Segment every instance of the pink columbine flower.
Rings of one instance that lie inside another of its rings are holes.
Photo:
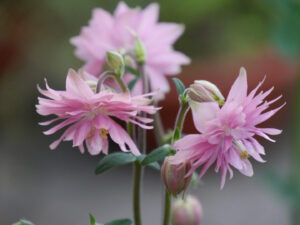
[[[159,12],[159,5],[155,3],[151,4],[143,10],[139,8],[130,9],[124,2],[120,2],[117,7],[114,13],[112,14],[100,8],[94,9],[88,26],[82,28],[80,35],[72,38],[71,42],[76,48],[75,55],[85,62],[84,70],[98,77],[105,63],[105,56],[106,52],[111,50],[129,53],[133,53],[135,35],[141,40],[144,45],[146,52],[146,62],[145,69],[150,81],[151,90],[160,90],[159,95],[163,98],[163,94],[169,91],[169,86],[166,75],[173,75],[178,74],[181,70],[181,66],[189,64],[190,59],[180,52],[174,50],[172,44],[181,36],[184,31],[184,26],[174,23],[158,22]],[[140,95],[142,84],[139,80],[132,92]],[[131,76],[126,74],[127,79],[133,79],[127,76]]]
[[[231,180],[233,175],[232,166],[248,177],[253,175],[253,168],[248,158],[251,157],[260,162],[265,162],[260,156],[265,154],[264,147],[255,139],[255,135],[260,136],[270,141],[276,142],[267,135],[278,135],[282,131],[274,128],[261,128],[256,126],[268,119],[283,107],[283,105],[273,110],[266,111],[272,103],[278,100],[281,96],[268,102],[263,100],[272,92],[273,88],[265,92],[256,93],[263,81],[258,84],[258,86],[247,95],[247,78],[245,69],[241,68],[240,73],[230,90],[225,104],[220,108],[217,102],[213,102],[199,103],[191,102],[191,106],[195,127],[202,134],[194,134],[188,135],[179,140],[174,144],[174,148],[179,150],[174,157],[174,164],[185,160],[192,161],[192,166],[188,174],[193,173],[198,167],[203,166],[200,172],[199,177],[203,176],[211,165],[216,162],[215,170],[217,173],[221,167],[221,189],[224,187],[227,171],[229,171]]]
[[[117,123],[111,118],[113,117],[126,122],[131,122],[146,129],[153,128],[146,124],[152,122],[152,119],[142,117],[137,114],[139,112],[145,112],[153,115],[158,109],[148,104],[152,101],[146,96],[152,96],[153,94],[131,97],[129,93],[122,94],[113,92],[110,90],[103,90],[95,94],[95,81],[87,78],[92,76],[87,76],[83,77],[83,74],[77,74],[74,70],[70,69],[67,76],[66,83],[66,91],[57,91],[50,88],[46,81],[46,90],[43,90],[38,87],[39,92],[48,98],[40,97],[38,99],[37,112],[42,116],[54,115],[58,117],[48,121],[40,123],[40,125],[49,125],[55,122],[59,123],[43,133],[46,135],[50,135],[65,127],[67,127],[61,137],[50,145],[50,149],[55,149],[62,140],[73,141],[73,147],[78,146],[82,154],[85,150],[84,141],[90,154],[95,155],[101,152],[108,154],[108,134],[113,141],[119,145],[122,151],[130,151],[136,155],[140,154],[136,146],[126,131]]]

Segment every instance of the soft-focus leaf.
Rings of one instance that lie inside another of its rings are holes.
[[[115,167],[120,166],[131,163],[135,161],[136,161],[136,156],[132,155],[131,153],[117,152],[118,153],[113,153],[108,155],[101,159],[96,168],[95,173],[98,174],[102,173],[110,169]]]
[[[174,84],[175,82],[176,88],[177,90],[179,95],[182,95],[184,92],[185,91],[185,87],[183,83],[177,78],[173,78]]]
[[[158,162],[154,162],[147,165],[148,166],[154,169],[159,170],[160,170],[160,166]],[[138,158],[137,156],[137,161],[141,163],[142,163],[143,159],[144,160],[146,156],[144,153],[142,156],[141,154]]]
[[[132,224],[132,220],[128,219],[117,219],[119,220],[114,220],[110,222],[103,224],[106,225],[130,225]]]
[[[31,222],[23,219],[18,222],[13,224],[14,225],[35,225]]]
[[[137,77],[136,78],[129,82],[128,85],[128,89],[131,91],[133,89],[137,82],[137,81],[141,78]]]
[[[137,77],[141,77],[141,76],[138,70],[135,69],[129,66],[125,66],[125,71],[132,74],[133,75],[135,75]]]
[[[89,214],[90,218],[90,221],[91,225],[96,225],[96,221],[93,215],[91,214]]]
[[[170,146],[171,145],[165,145],[161,146],[158,148],[154,150],[148,155],[145,158],[142,162],[142,165],[148,165],[154,162],[156,162],[164,159],[165,157],[173,154],[172,150]]]
[[[263,178],[266,183],[275,191],[280,194],[293,206],[300,207],[300,183],[298,179],[297,178],[297,174],[286,177],[280,176],[278,172],[277,173],[273,171],[268,171]]]
[[[148,166],[156,170],[160,170],[160,166],[158,162],[154,162],[149,164],[148,165]]]

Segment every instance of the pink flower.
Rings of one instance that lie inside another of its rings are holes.
[[[113,117],[123,121],[134,123],[146,129],[153,128],[146,124],[152,122],[152,119],[141,117],[136,114],[140,111],[152,114],[158,109],[148,105],[151,101],[147,96],[154,95],[151,93],[147,95],[131,97],[129,93],[121,94],[113,92],[110,90],[103,90],[96,94],[93,87],[94,84],[92,80],[85,80],[78,74],[74,70],[70,69],[67,76],[66,83],[66,91],[57,91],[50,88],[46,81],[46,90],[43,90],[38,87],[39,92],[48,98],[38,97],[37,113],[44,116],[55,115],[57,118],[39,124],[41,125],[49,125],[54,122],[61,121],[43,134],[50,135],[65,127],[67,127],[61,137],[50,145],[50,149],[55,149],[62,140],[73,141],[73,147],[77,146],[83,154],[84,150],[84,141],[90,154],[93,155],[99,154],[102,150],[103,154],[108,154],[108,134],[113,141],[119,145],[122,151],[130,151],[136,155],[140,154],[136,146],[126,131],[117,123],[111,118]]]
[[[259,87],[262,85],[263,81],[258,84],[258,86],[247,95],[247,78],[245,69],[241,68],[240,73],[230,90],[225,104],[220,108],[217,102],[198,103],[192,102],[191,105],[195,127],[202,134],[194,134],[188,135],[179,140],[174,144],[174,148],[179,150],[174,157],[174,164],[185,160],[192,161],[192,166],[188,174],[193,173],[198,167],[203,166],[200,172],[199,177],[203,176],[211,165],[216,162],[215,170],[217,173],[221,167],[221,189],[224,187],[227,171],[229,171],[231,180],[233,175],[232,166],[247,176],[253,176],[253,171],[252,166],[248,158],[251,157],[260,162],[265,162],[260,156],[265,154],[264,147],[253,137],[256,135],[260,136],[270,141],[276,142],[267,135],[278,135],[282,131],[274,128],[259,128],[257,125],[267,120],[283,107],[283,105],[273,110],[266,111],[272,103],[278,100],[281,96],[268,102],[263,100],[271,93],[273,88],[265,92],[261,92],[255,95]]]
[[[174,50],[172,44],[181,36],[184,31],[183,25],[172,23],[158,22],[159,10],[159,4],[153,3],[143,10],[139,8],[130,9],[124,2],[120,2],[112,15],[103,9],[99,8],[93,10],[92,18],[87,26],[82,28],[80,35],[72,38],[71,42],[76,48],[75,55],[85,62],[84,70],[98,77],[105,63],[105,55],[107,51],[112,50],[129,53],[133,52],[135,36],[131,33],[135,33],[143,43],[146,50],[146,62],[145,69],[150,81],[151,90],[160,90],[160,97],[163,97],[163,94],[169,91],[169,85],[165,75],[174,75],[180,73],[182,65],[186,65],[190,62],[189,58],[180,52]],[[140,94],[142,84],[140,80],[132,92]],[[126,75],[131,77],[126,80],[133,78],[129,75]]]

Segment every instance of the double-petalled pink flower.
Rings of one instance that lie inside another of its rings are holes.
[[[106,62],[105,59],[106,52],[113,50],[128,54],[133,54],[134,43],[136,36],[141,40],[145,48],[146,54],[146,59],[145,70],[149,78],[151,89],[155,90],[159,89],[159,94],[161,98],[170,88],[167,80],[166,75],[174,75],[180,73],[182,65],[186,65],[190,62],[189,58],[182,53],[174,50],[172,46],[184,31],[184,26],[179,24],[162,22],[158,22],[159,12],[159,4],[153,3],[144,9],[136,8],[130,9],[124,2],[120,2],[113,14],[99,8],[94,9],[92,15],[89,25],[82,28],[80,35],[72,38],[71,42],[76,48],[75,52],[76,56],[85,62],[84,70],[96,76],[100,75]],[[133,93],[141,93],[142,84],[140,80],[135,86]],[[127,73],[126,80],[134,79]]]
[[[273,128],[261,128],[256,126],[268,119],[284,106],[283,105],[272,110],[267,110],[271,104],[277,101],[281,96],[270,101],[263,100],[272,92],[273,88],[267,91],[256,94],[263,81],[258,84],[258,86],[247,95],[247,78],[245,69],[241,68],[240,73],[230,90],[225,104],[220,108],[217,102],[209,102],[201,103],[191,102],[191,107],[195,126],[200,134],[194,134],[188,135],[177,141],[174,146],[178,151],[174,157],[174,164],[185,160],[193,162],[189,174],[193,173],[196,169],[202,166],[199,177],[202,177],[211,166],[216,162],[215,171],[218,172],[221,168],[221,188],[223,188],[225,183],[227,171],[232,179],[233,174],[231,166],[235,168],[248,177],[253,175],[253,169],[249,159],[251,157],[260,162],[264,162],[261,156],[265,154],[264,147],[255,139],[255,135],[260,136],[270,141],[276,142],[268,136],[281,134],[281,130]]]
[[[119,145],[122,151],[130,151],[136,155],[140,154],[135,144],[127,133],[113,118],[128,122],[131,122],[146,129],[153,128],[148,123],[152,122],[152,119],[139,116],[137,112],[145,112],[151,114],[155,113],[158,109],[150,105],[151,101],[148,97],[153,95],[152,93],[145,95],[131,97],[129,93],[116,93],[111,90],[103,90],[96,94],[91,80],[85,80],[83,76],[71,69],[68,73],[66,81],[66,90],[60,91],[51,89],[46,82],[46,90],[43,90],[38,87],[40,93],[46,97],[38,97],[37,113],[44,116],[53,115],[57,117],[53,119],[39,124],[44,125],[49,125],[53,123],[58,123],[50,129],[43,133],[47,135],[53,134],[63,128],[66,128],[61,137],[50,145],[50,149],[55,149],[61,141],[73,141],[73,147],[78,146],[82,153],[85,151],[84,142],[90,154],[95,155],[101,152],[108,154],[108,135],[113,141]]]

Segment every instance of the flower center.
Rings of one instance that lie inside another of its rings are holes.
[[[242,160],[247,159],[251,156],[246,149],[246,148],[242,142],[238,140],[237,142],[237,140],[233,140],[233,144],[239,153],[239,155]]]
[[[100,128],[99,131],[99,135],[104,139],[108,139],[109,130],[108,132],[108,130],[104,128]],[[95,127],[92,127],[90,132],[88,133],[87,137],[90,138],[92,137],[96,129]]]
[[[240,158],[243,159],[247,159],[251,156],[245,149],[244,151],[240,152]]]
[[[106,139],[109,137],[107,136],[109,132],[108,130],[104,128],[100,128],[99,131],[100,136],[105,139]]]
[[[95,129],[95,127],[92,127],[90,132],[89,132],[87,136],[88,136],[88,138],[92,137],[94,133]]]

